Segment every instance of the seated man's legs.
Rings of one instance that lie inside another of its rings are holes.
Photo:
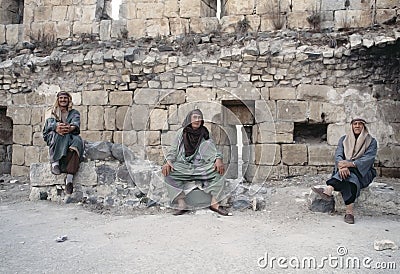
[[[68,194],[72,194],[73,190],[73,185],[72,183],[73,177],[77,172],[79,168],[80,162],[78,153],[73,149],[69,149],[66,156],[61,159],[62,163],[62,167],[63,165],[67,174],[66,181],[66,193]]]

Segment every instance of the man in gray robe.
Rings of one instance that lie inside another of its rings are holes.
[[[180,215],[188,212],[185,200],[185,196],[197,187],[211,195],[211,204],[208,208],[224,216],[232,215],[219,205],[219,201],[224,185],[224,179],[223,175],[225,171],[221,153],[217,149],[212,140],[210,139],[208,130],[204,125],[203,114],[198,108],[188,113],[177,135],[166,156],[166,162],[161,169],[164,176],[169,196],[171,200],[171,204],[178,203],[178,208],[173,215]]]
[[[45,118],[45,124],[43,130],[43,137],[49,148],[49,155],[51,166],[51,172],[55,175],[60,175],[62,171],[67,173],[65,181],[66,186],[65,189],[67,194],[72,194],[73,190],[73,184],[72,182],[74,174],[78,171],[80,162],[83,160],[83,142],[80,136],[80,113],[76,110],[72,108],[72,96],[67,92],[58,92],[56,101],[53,106],[47,110]]]
[[[377,141],[370,135],[366,126],[366,120],[359,118],[351,120],[351,132],[339,139],[338,146],[335,155],[335,168],[332,177],[326,182],[327,186],[325,189],[312,187],[312,190],[326,200],[332,200],[332,191],[340,191],[346,206],[346,213],[344,217],[344,221],[350,224],[354,224],[354,216],[353,207],[355,200],[359,197],[361,189],[367,187],[373,180],[376,176],[376,171],[373,166],[377,151]]]

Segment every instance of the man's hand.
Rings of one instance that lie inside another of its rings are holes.
[[[225,171],[224,165],[222,159],[218,158],[217,158],[214,165],[215,169],[219,174],[223,175]]]
[[[342,179],[345,179],[350,176],[350,170],[346,167],[342,168],[339,168],[339,174]]]
[[[168,176],[169,175],[172,170],[173,172],[173,165],[168,159],[167,161],[162,167],[162,173],[164,176]]]
[[[353,163],[354,162],[346,161],[348,160],[343,160],[338,162],[338,167],[339,169],[344,168],[346,168],[355,167]]]
[[[70,131],[70,125],[65,123],[58,123],[56,127],[56,132],[61,135],[68,134]]]

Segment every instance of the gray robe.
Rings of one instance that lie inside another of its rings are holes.
[[[357,188],[356,198],[359,197],[361,189],[367,187],[373,180],[376,176],[376,171],[373,166],[375,159],[377,151],[377,141],[373,137],[370,144],[364,154],[359,158],[354,161],[356,168],[349,168],[350,172],[350,176],[344,180],[341,179],[339,172],[338,166],[338,162],[345,159],[343,142],[345,137],[346,136],[342,136],[339,140],[335,155],[335,168],[333,172],[333,176],[327,182],[334,179],[340,181],[346,181],[355,184]],[[344,201],[347,201],[352,195],[350,191],[342,191],[342,196]]]
[[[49,152],[50,162],[52,163],[60,160],[67,155],[68,149],[71,147],[75,147],[78,152],[80,157],[80,161],[83,161],[83,156],[84,148],[82,139],[79,135],[80,131],[80,114],[76,109],[70,110],[66,119],[66,122],[76,127],[74,131],[68,134],[62,135],[55,132],[57,122],[59,122],[55,118],[51,117],[46,120],[45,125],[43,129],[43,137],[45,141],[49,147]]]

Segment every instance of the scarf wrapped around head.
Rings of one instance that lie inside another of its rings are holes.
[[[72,108],[73,104],[72,101],[72,97],[70,93],[63,91],[61,91],[57,93],[57,97],[52,107],[49,108],[46,112],[45,119],[51,118],[55,118],[57,121],[61,121],[61,110],[59,106],[58,100],[60,95],[68,96],[69,98],[68,113]]]
[[[209,133],[208,129],[204,126],[203,114],[202,113],[199,109],[195,109],[188,113],[183,123],[182,122],[183,132],[183,139],[185,151],[185,156],[187,157],[193,155],[199,146],[203,138],[206,140],[210,139],[209,138]],[[197,129],[193,129],[191,125],[191,117],[193,114],[197,114],[201,116],[201,126]]]
[[[353,119],[350,124],[350,129],[345,138],[343,142],[344,150],[344,152],[346,160],[355,160],[361,157],[365,152],[369,146],[372,140],[372,138],[368,131],[367,127],[366,126],[366,121],[363,119]],[[364,125],[363,129],[357,139],[352,129],[352,125],[354,121],[359,121],[363,123]]]

